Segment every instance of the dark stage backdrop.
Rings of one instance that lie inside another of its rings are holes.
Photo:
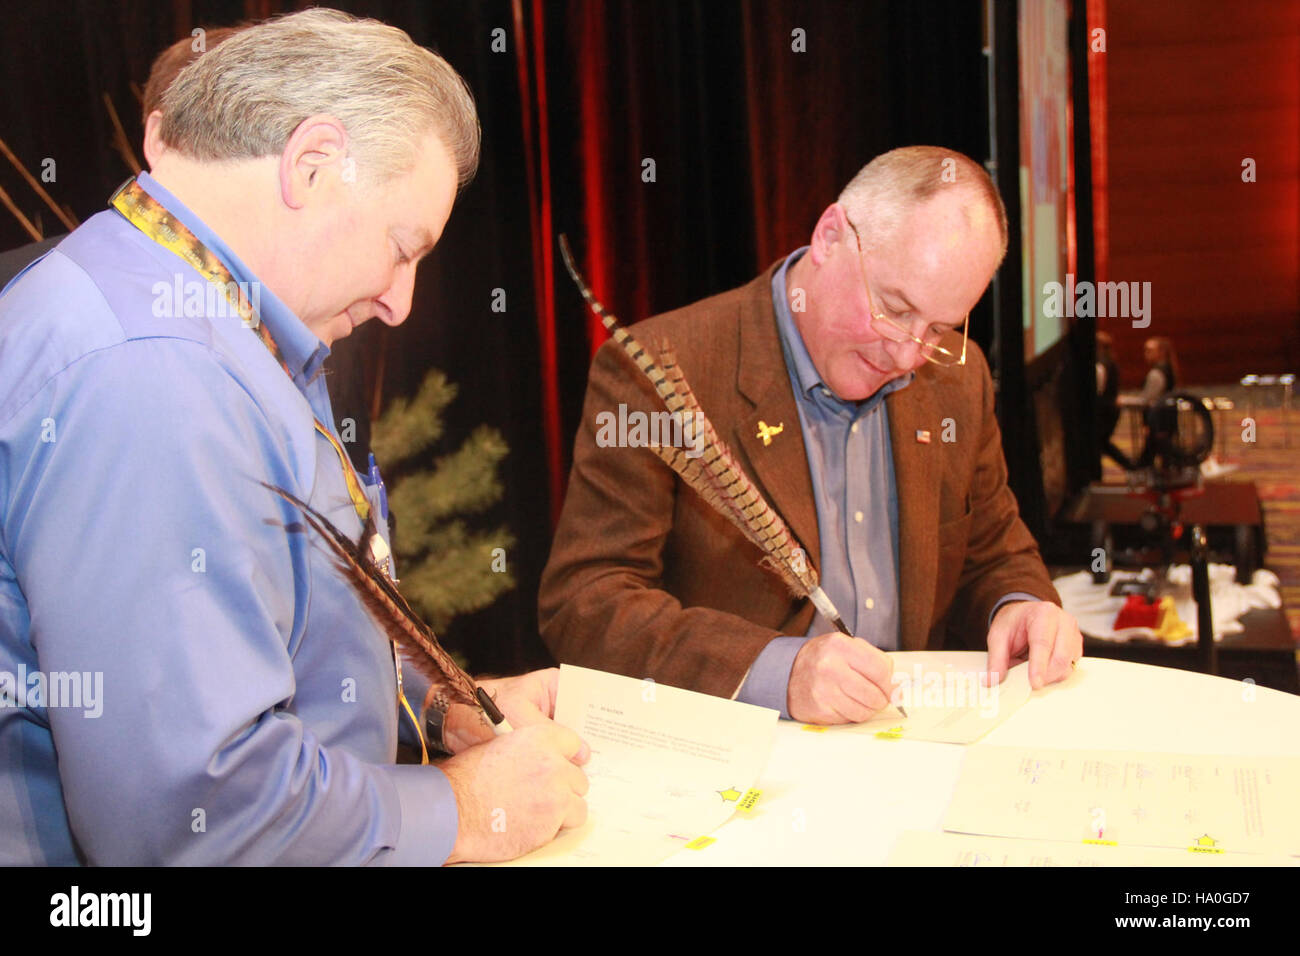
[[[446,443],[450,450],[479,422],[502,429],[512,450],[505,464],[506,501],[484,520],[507,522],[520,542],[510,557],[519,587],[485,612],[457,620],[446,637],[481,671],[506,671],[549,661],[536,635],[536,588],[563,488],[590,356],[602,338],[559,266],[554,235],[567,231],[599,296],[628,322],[738,285],[804,242],[819,214],[856,170],[877,153],[902,145],[933,142],[985,160],[988,140],[980,3],[703,0],[651,3],[568,0],[451,0],[420,4],[375,0],[331,5],[394,24],[443,55],[465,76],[479,104],[484,133],[483,168],[458,203],[442,240],[420,272],[411,318],[395,331],[371,323],[335,349],[332,391],[340,397],[337,416],[371,405],[369,396],[410,394],[430,366],[445,369],[462,390],[449,415]],[[134,144],[142,134],[132,83],[143,84],[153,55],[194,27],[224,25],[296,9],[302,4],[211,0],[112,4],[84,1],[54,6],[31,4],[8,10],[0,44],[0,134],[30,170],[54,158],[57,178],[47,188],[83,219],[98,211],[128,171],[116,150],[102,95],[111,97]],[[7,165],[0,182],[30,216],[39,204]],[[0,220],[0,249],[28,241],[11,217]],[[991,339],[987,312],[973,316],[971,336],[985,345]],[[495,289],[505,290],[506,311],[491,310]]]

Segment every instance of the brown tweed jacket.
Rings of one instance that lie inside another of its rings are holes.
[[[815,613],[809,601],[794,598],[774,574],[759,566],[759,551],[646,448],[600,447],[596,442],[599,412],[663,411],[662,401],[612,340],[599,350],[593,362],[563,511],[539,591],[541,636],[558,660],[723,696],[732,696],[763,647],[776,635],[804,635]],[[1060,603],[1008,485],[989,372],[982,353],[972,345],[966,368],[922,367],[911,384],[886,397],[899,500],[900,648],[910,650],[950,647],[984,648],[988,616],[1000,597],[1017,590]],[[743,467],[818,566],[819,544],[816,509],[795,401],[781,349],[769,285],[775,265],[748,285],[637,324],[632,331],[650,349],[670,341],[702,406]],[[759,436],[759,420],[785,428],[766,447]],[[946,418],[954,441],[942,441]],[[928,444],[917,440],[920,430],[931,434]]]

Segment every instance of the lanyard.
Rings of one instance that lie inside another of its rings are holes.
[[[146,192],[132,176],[110,198],[110,205],[150,239],[189,263],[204,279],[218,287],[235,310],[245,326],[252,329],[292,381],[293,375],[273,338],[225,264],[164,206]],[[337,454],[350,498],[364,529],[368,526],[371,508],[351,461],[331,430],[314,417],[315,431],[326,439]],[[420,740],[422,763],[428,763],[428,755],[422,728],[404,694],[401,658],[395,642],[393,646],[398,701],[415,727]],[[376,532],[369,544],[370,556],[382,570],[386,563],[387,546]]]
[[[204,278],[218,287],[236,310],[245,325],[252,328],[288,376],[293,377],[269,331],[254,312],[241,287],[218,257],[201,242],[191,231],[139,185],[135,178],[131,178],[119,188],[109,202],[114,208],[152,240],[185,260]],[[370,515],[370,505],[350,460],[337,438],[319,419],[314,419],[315,430],[330,443],[339,458],[348,492],[356,511],[364,527]]]

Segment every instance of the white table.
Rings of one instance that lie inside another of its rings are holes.
[[[701,850],[681,850],[665,866],[883,865],[900,833],[909,830],[938,830],[953,793],[967,746],[880,739],[864,734],[806,731],[800,723],[781,721],[766,771],[758,784],[763,796],[750,817],[735,816],[712,834],[717,841]],[[1120,750],[1257,755],[1300,755],[1300,696],[1188,671],[1085,657],[1069,680],[1037,691],[1024,706],[974,746],[1031,746],[1064,749]],[[952,652],[948,657],[965,670],[981,669],[986,656],[981,652]]]

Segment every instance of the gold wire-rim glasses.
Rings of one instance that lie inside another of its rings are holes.
[[[922,356],[927,361],[941,367],[958,367],[966,365],[969,321],[970,313],[968,312],[963,322],[963,339],[960,357],[935,342],[929,342],[915,336],[907,329],[883,312],[875,309],[873,296],[866,275],[864,263],[864,253],[859,232],[851,221],[846,217],[846,221],[854,233],[859,253],[859,265],[863,283],[867,294],[869,307],[873,319],[881,321],[892,330],[918,345]]]

